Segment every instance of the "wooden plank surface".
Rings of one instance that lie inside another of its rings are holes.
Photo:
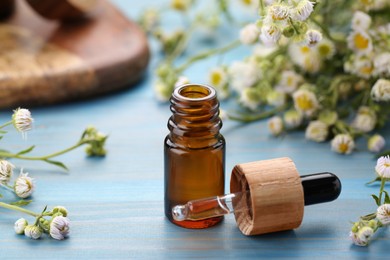
[[[282,139],[270,137],[265,122],[242,125],[235,122],[225,122],[222,131],[227,143],[226,187],[229,187],[230,170],[238,163],[288,156],[293,159],[300,174],[329,171],[338,175],[342,181],[343,189],[339,199],[334,202],[306,207],[301,227],[295,230],[253,237],[243,236],[235,224],[234,216],[227,216],[221,224],[207,230],[188,230],[172,225],[165,219],[163,209],[163,140],[168,131],[166,125],[170,112],[168,106],[159,104],[154,99],[152,90],[153,78],[150,73],[145,80],[130,90],[88,101],[31,109],[35,119],[35,127],[26,141],[12,131],[1,140],[1,147],[16,151],[34,144],[38,145],[33,154],[45,154],[65,147],[76,141],[84,128],[91,123],[110,136],[107,142],[108,156],[103,159],[85,158],[83,148],[57,158],[68,165],[70,172],[66,173],[52,166],[41,163],[12,160],[15,165],[23,168],[36,178],[36,191],[33,196],[34,202],[26,208],[40,212],[44,206],[62,205],[69,209],[72,222],[70,238],[64,241],[45,239],[36,241],[14,234],[13,224],[22,214],[0,209],[0,259],[94,259],[98,258],[117,259],[158,259],[207,258],[226,259],[259,258],[342,259],[388,259],[390,233],[386,230],[379,233],[376,241],[368,248],[353,247],[348,238],[351,221],[356,221],[358,216],[374,211],[375,207],[370,195],[377,192],[379,186],[366,187],[365,183],[373,178],[375,162],[371,154],[364,151],[364,143],[358,143],[359,151],[349,156],[343,156],[331,152],[329,143],[321,144],[305,141],[303,133],[292,133]],[[153,1],[135,3],[123,0],[115,0],[127,15],[135,16],[145,6]],[[213,65],[216,60],[211,59],[192,68],[187,75],[204,83],[203,76],[205,68]],[[12,111],[3,109],[0,114],[0,122],[8,121]],[[239,59],[246,51],[239,49],[231,54],[231,59]],[[13,195],[3,192],[6,201],[14,199]],[[389,125],[382,133],[390,140]],[[230,104],[222,104],[227,108]]]

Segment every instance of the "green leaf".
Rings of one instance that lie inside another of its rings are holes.
[[[3,197],[1,193],[0,196],[1,199]]]
[[[375,201],[377,205],[377,206],[381,206],[380,205],[379,197],[373,194],[371,195],[372,197]]]
[[[378,181],[381,181],[381,177],[378,176],[378,177],[369,182],[366,183],[366,185],[368,185]]]
[[[35,147],[35,145],[32,145],[32,146],[28,148],[17,153],[17,155],[20,155],[28,153],[32,151]]]
[[[390,197],[387,191],[384,190],[383,192],[385,195],[385,199],[384,203],[389,204],[390,204]]]
[[[62,162],[50,160],[49,159],[45,159],[44,161],[51,164],[58,166],[66,170],[67,172],[68,170],[68,169]]]
[[[25,206],[31,203],[33,201],[31,200],[20,200],[18,201],[9,203],[12,205],[19,206]]]
[[[7,132],[8,131],[0,130],[0,134],[6,134]]]

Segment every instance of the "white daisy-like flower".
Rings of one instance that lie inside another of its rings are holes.
[[[370,26],[372,21],[371,17],[367,14],[361,11],[355,11],[355,12],[352,19],[352,29],[356,31],[367,31]]]
[[[376,101],[390,101],[390,80],[382,79],[378,79],[374,85],[371,90],[371,94],[372,98]]]
[[[21,198],[26,198],[30,196],[33,193],[35,186],[33,178],[29,177],[28,178],[28,173],[23,173],[23,169],[22,168],[19,176],[16,180],[14,186],[14,190],[17,196]]]
[[[286,101],[286,97],[285,93],[284,93],[280,91],[276,90],[277,91],[272,91],[267,94],[266,99],[268,104],[272,106],[277,107],[284,105]]]
[[[250,109],[251,110],[256,110],[259,105],[261,102],[261,98],[259,94],[258,90],[257,90],[253,88],[245,88],[240,94],[239,102],[242,106]]]
[[[374,129],[377,122],[377,118],[376,114],[374,110],[366,106],[362,106],[360,107],[359,107],[358,111],[352,123],[352,125],[354,128],[359,130],[365,133],[372,131]]]
[[[280,135],[283,131],[283,122],[282,118],[278,116],[274,116],[268,120],[268,128],[272,135],[276,136]]]
[[[338,134],[332,139],[331,144],[332,151],[343,154],[350,154],[353,150],[355,147],[355,143],[353,139],[350,135],[346,134]]]
[[[310,47],[313,47],[317,45],[322,39],[322,33],[317,30],[311,29],[313,30],[308,30],[305,35],[305,40],[304,40],[306,45]]]
[[[154,90],[156,98],[161,102],[167,102],[170,98],[172,94],[173,88],[172,88],[166,84],[160,81],[157,81],[154,85]]]
[[[372,236],[373,236],[374,232],[372,228],[367,226],[363,226],[365,227],[360,228],[358,232],[357,233],[357,242],[359,243],[355,243],[356,245],[363,246],[367,246],[370,241]]]
[[[383,204],[377,208],[377,211],[376,216],[379,221],[384,225],[386,226],[390,225],[390,204]]]
[[[264,24],[261,28],[261,33],[260,38],[266,45],[272,43],[276,43],[280,38],[282,34],[282,32],[280,28],[275,24]]]
[[[230,79],[231,88],[240,93],[243,90],[252,86],[257,80],[261,78],[262,73],[260,69],[252,62],[248,62],[236,61],[229,67],[228,72]]]
[[[349,235],[349,236],[351,240],[355,245],[361,246],[365,246],[368,244],[360,240],[359,235],[358,237],[358,232],[353,232],[351,231]]]
[[[389,155],[386,156],[380,156],[382,157],[378,158],[377,163],[375,167],[375,170],[379,177],[380,176],[382,178],[390,179],[390,159]]]
[[[294,106],[296,110],[304,115],[309,117],[313,115],[318,109],[319,108],[319,104],[316,95],[312,92],[308,90],[304,89],[299,89],[298,91],[294,92],[292,96],[294,102]]]
[[[239,0],[239,2],[240,2],[242,6],[251,10],[257,10],[259,6],[259,2],[256,0]]]
[[[336,50],[335,46],[333,42],[327,39],[322,39],[316,46],[317,53],[318,53],[320,57],[327,59],[329,59],[333,57],[336,51]]]
[[[280,81],[278,83],[275,88],[276,90],[289,94],[293,92],[297,89],[298,85],[302,83],[303,79],[301,75],[296,73],[295,71],[290,70],[286,70],[282,72]]]
[[[373,48],[372,40],[370,36],[364,31],[354,31],[348,36],[347,40],[349,48],[354,51],[358,54],[367,54],[371,52]]]
[[[289,17],[289,13],[290,7],[286,5],[282,4],[273,4],[268,7],[268,13],[273,21],[280,21],[285,20]]]
[[[176,88],[186,84],[189,84],[190,82],[188,78],[184,76],[179,76],[179,77],[175,83],[174,86],[174,88]]]
[[[24,231],[28,224],[27,220],[23,218],[21,218],[17,220],[14,225],[14,229],[17,235],[18,234],[24,234]]]
[[[31,115],[31,112],[27,109],[19,108],[15,110],[14,111],[12,118],[13,124],[15,128],[25,136],[26,132],[32,129],[33,121],[34,121]]]
[[[40,238],[42,234],[42,231],[40,227],[33,225],[27,225],[24,230],[24,235],[28,237],[35,240]]]
[[[315,48],[310,48],[309,46],[300,44],[290,44],[289,47],[289,54],[293,62],[307,72],[311,73],[315,73],[319,71],[322,65],[321,58],[319,54]]]
[[[367,146],[369,151],[374,153],[378,153],[379,152],[385,147],[386,143],[386,142],[383,136],[379,135],[380,134],[376,134],[372,136],[368,139]]]
[[[283,120],[286,127],[287,128],[292,129],[297,127],[301,125],[303,118],[301,114],[297,110],[293,109],[286,111],[283,116]]]
[[[240,31],[240,41],[244,44],[250,45],[255,43],[258,39],[259,37],[260,31],[256,24],[250,23],[243,27]]]
[[[295,8],[291,11],[291,15],[294,20],[303,21],[305,21],[310,15],[313,12],[314,8],[313,9],[314,3],[308,0],[301,0],[303,1],[299,1],[299,2]]]
[[[216,88],[222,88],[228,81],[228,75],[225,70],[225,69],[221,67],[217,67],[217,68],[212,69],[209,74],[209,84]]]
[[[385,52],[378,55],[374,58],[374,72],[376,75],[383,76],[390,76],[390,52]]]
[[[374,75],[374,66],[372,61],[369,57],[363,56],[359,57],[358,57],[353,60],[354,61],[352,65],[352,73],[357,75],[363,78],[368,79],[372,76]]]
[[[305,138],[316,142],[321,142],[325,141],[328,135],[328,125],[321,121],[317,120],[315,121],[311,121],[307,127],[305,133]]]
[[[7,184],[12,176],[13,174],[13,170],[15,167],[14,165],[9,162],[5,160],[0,159],[0,184]]]
[[[57,240],[62,240],[66,238],[69,234],[70,226],[70,221],[67,217],[59,216],[55,216],[51,221],[50,226],[50,230],[49,232],[51,237]]]

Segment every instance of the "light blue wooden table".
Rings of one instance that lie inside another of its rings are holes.
[[[17,133],[8,134],[2,141],[0,145],[16,151],[33,144],[38,145],[34,154],[43,154],[63,148],[75,142],[85,127],[91,123],[110,136],[107,142],[108,156],[103,159],[86,158],[82,148],[57,158],[67,164],[70,170],[67,174],[53,166],[38,162],[12,161],[30,173],[36,180],[36,191],[33,197],[34,201],[27,208],[39,212],[46,204],[50,207],[62,205],[69,209],[72,223],[70,238],[64,241],[56,241],[48,238],[36,241],[14,234],[13,224],[22,214],[0,209],[0,259],[59,258],[69,259],[122,258],[263,258],[342,259],[365,258],[389,258],[390,232],[380,232],[376,240],[369,248],[354,247],[349,240],[350,221],[356,221],[358,216],[376,210],[369,194],[377,192],[378,186],[368,187],[363,184],[373,178],[375,161],[372,155],[364,151],[355,152],[349,156],[342,156],[331,152],[329,143],[321,144],[305,141],[303,133],[292,133],[280,140],[269,135],[265,121],[244,125],[234,122],[225,122],[222,132],[227,142],[226,188],[228,186],[230,171],[236,163],[287,156],[292,158],[301,174],[328,171],[338,174],[344,187],[339,199],[334,202],[306,207],[302,226],[296,230],[254,237],[246,237],[237,229],[233,216],[227,216],[221,225],[205,230],[186,230],[171,224],[165,219],[163,211],[163,140],[168,131],[166,125],[170,112],[167,105],[157,104],[152,91],[153,75],[149,72],[143,81],[129,90],[88,101],[31,109],[35,120],[35,128],[24,142]],[[193,81],[205,82],[203,73],[216,61],[212,59],[191,68],[188,74]],[[126,14],[135,17],[143,7],[154,2],[130,3],[124,0],[115,0]],[[225,59],[237,59],[245,55],[245,50],[238,49]],[[7,121],[12,111],[6,110],[0,112],[0,121]],[[390,127],[382,131],[390,141]],[[357,148],[364,150],[364,143],[359,143]],[[10,194],[5,199],[13,199]],[[153,59],[151,66],[156,65]]]

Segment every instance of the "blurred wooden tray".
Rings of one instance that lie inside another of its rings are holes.
[[[97,95],[125,88],[139,80],[147,66],[149,59],[149,51],[146,37],[142,31],[135,23],[130,21],[108,1],[102,1],[102,5],[94,15],[94,19],[80,23],[61,23],[44,19],[35,13],[22,1],[16,1],[17,3],[15,11],[12,16],[0,23],[0,108],[49,104],[73,100]]]

